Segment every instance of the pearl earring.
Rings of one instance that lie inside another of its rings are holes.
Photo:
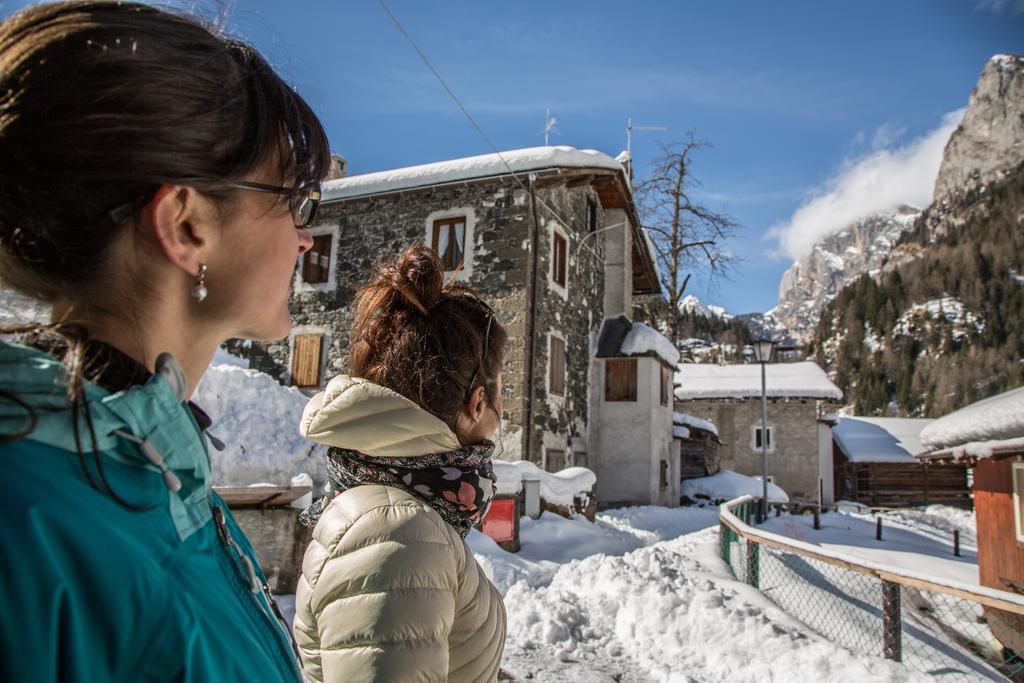
[[[203,301],[208,296],[208,290],[205,283],[205,279],[207,271],[207,266],[204,264],[200,264],[196,283],[192,290],[192,296],[199,302]]]

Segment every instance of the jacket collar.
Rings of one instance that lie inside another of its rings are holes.
[[[460,448],[458,438],[447,424],[397,392],[363,379],[340,374],[330,381],[323,392],[316,394],[305,407],[300,425],[300,433],[308,439],[331,446],[352,450],[375,457],[404,457],[451,451]]]
[[[120,431],[150,442],[182,482],[182,489],[176,493],[166,491],[166,501],[180,538],[185,539],[210,519],[210,461],[197,421],[187,403],[180,402],[165,379],[159,375],[150,375],[144,382],[113,391],[92,382],[85,383],[85,393],[98,450],[105,455],[142,471],[159,471],[141,455],[138,446],[114,433]],[[74,453],[77,449],[70,423],[71,410],[66,391],[66,371],[60,362],[43,351],[17,344],[0,342],[0,386],[34,412],[37,422],[26,440],[49,445]],[[16,401],[0,400],[0,434],[11,434],[28,427],[27,410]],[[79,429],[83,450],[90,451],[89,426],[80,415]]]

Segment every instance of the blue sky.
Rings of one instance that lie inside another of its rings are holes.
[[[624,148],[627,116],[637,125],[669,126],[669,133],[635,133],[633,149],[638,177],[658,150],[657,143],[677,140],[689,129],[715,146],[696,157],[695,172],[702,182],[702,198],[709,207],[730,213],[745,229],[727,248],[744,259],[731,278],[710,289],[704,281],[691,285],[691,292],[734,313],[768,309],[776,303],[779,278],[797,252],[765,234],[800,228],[793,216],[801,207],[842,184],[845,173],[867,158],[909,150],[949,120],[946,115],[963,107],[988,57],[1001,52],[1024,53],[1024,0],[907,0],[880,2],[703,2],[603,1],[517,2],[386,0],[500,150],[540,145],[546,105],[559,119],[552,143],[599,149],[614,156]],[[356,174],[489,152],[488,148],[374,0],[306,2],[236,0],[172,3],[224,18],[228,29],[254,43],[307,98],[325,123],[333,149],[347,158],[350,173]],[[901,182],[918,171],[912,164],[895,177]],[[4,16],[25,3],[0,2]]]

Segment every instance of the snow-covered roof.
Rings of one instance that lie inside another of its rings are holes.
[[[445,183],[553,168],[604,168],[620,172],[624,170],[620,162],[601,152],[594,150],[579,150],[569,146],[542,146],[481,155],[342,178],[325,182],[322,186],[323,201],[327,202],[424,187]]]
[[[720,365],[716,364],[681,364],[675,376],[677,386],[675,397],[680,400],[760,398],[761,394],[761,368],[759,364]],[[769,398],[804,398],[842,400],[842,392],[816,363],[809,361],[800,362],[766,364],[766,393]]]
[[[622,343],[620,353],[626,356],[643,355],[656,355],[669,365],[674,366],[678,363],[680,356],[679,352],[667,337],[643,323],[634,322]]]
[[[842,451],[852,463],[918,463],[914,456],[922,450],[920,435],[923,429],[934,421],[926,419],[850,417],[842,417],[832,429],[833,436]]]
[[[1024,452],[1024,386],[1016,389],[976,402],[936,420],[920,433],[923,449],[930,455],[950,455],[955,458],[968,457],[987,458],[1000,452]]]
[[[683,413],[673,412],[673,424],[687,428],[691,428],[711,433],[715,436],[719,436],[716,426],[710,421],[687,414]]]

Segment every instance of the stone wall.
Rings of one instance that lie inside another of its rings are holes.
[[[472,259],[458,279],[468,282],[493,309],[508,333],[503,373],[503,410],[497,457],[512,460],[522,458],[527,449],[524,428],[530,403],[527,375],[528,351],[526,340],[531,298],[531,243],[534,230],[534,213],[529,192],[513,179],[472,182],[373,198],[346,201],[323,206],[313,231],[335,233],[331,288],[312,292],[297,279],[291,307],[296,333],[322,331],[327,341],[321,384],[345,370],[354,295],[380,261],[395,257],[409,245],[431,242],[433,221],[448,216],[468,214],[467,241],[472,245]],[[540,247],[536,297],[533,429],[529,439],[530,460],[543,465],[545,449],[564,451],[569,461],[574,450],[586,454],[588,415],[588,371],[596,332],[603,318],[603,242],[593,237],[578,251],[579,240],[586,234],[587,201],[596,201],[596,194],[588,183],[569,187],[563,179],[547,180],[536,188]],[[255,345],[243,351],[255,367],[289,384],[291,341]],[[549,335],[564,338],[566,349],[566,396],[553,397],[548,390]],[[558,229],[568,241],[566,289],[562,290],[551,279],[552,233]],[[598,202],[599,228],[603,225],[603,213]],[[551,469],[561,469],[566,463],[550,463]]]
[[[772,431],[774,449],[768,452],[768,474],[794,500],[817,501],[819,492],[818,476],[831,477],[831,470],[819,476],[819,452],[818,409],[816,401],[808,399],[769,399],[767,409],[767,422]],[[676,402],[676,410],[711,421],[716,425],[722,444],[719,450],[720,467],[751,476],[760,476],[762,472],[762,456],[760,448],[754,448],[753,428],[761,426],[761,407],[759,399],[745,400],[713,400]]]

